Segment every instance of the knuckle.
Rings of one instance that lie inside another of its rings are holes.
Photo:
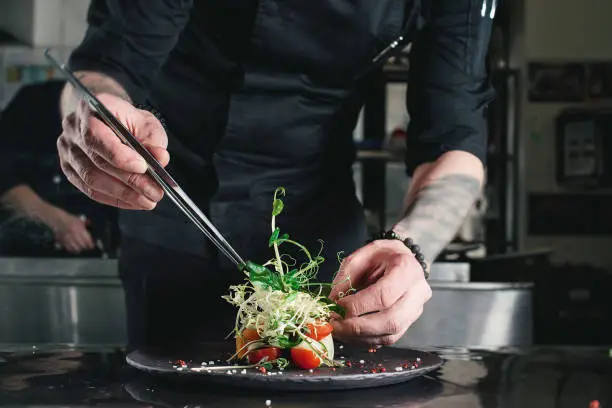
[[[96,146],[98,143],[98,139],[97,135],[91,127],[88,124],[83,126],[80,133],[86,146]]]
[[[63,133],[57,138],[56,143],[56,147],[60,160],[64,159],[64,155],[67,149],[67,142],[66,137],[64,133]]]
[[[130,173],[127,177],[125,181],[127,185],[133,188],[137,187],[141,181],[140,182],[141,178],[140,175],[135,173]]]
[[[91,167],[89,166],[84,166],[81,171],[80,177],[87,186],[93,186],[96,181],[95,173]]]
[[[69,114],[62,119],[62,124],[61,122],[62,129],[66,132],[70,132],[74,130],[75,126],[75,118],[74,114]]]
[[[360,326],[357,321],[353,319],[354,320],[348,320],[346,321],[347,325],[347,329],[350,334],[356,337],[360,336],[362,331]]]
[[[97,154],[93,154],[90,156],[91,160],[95,166],[103,170],[105,170],[108,168],[108,164],[102,157]]]
[[[425,300],[428,301],[432,298],[433,294],[433,292],[429,284],[425,283],[424,296],[425,294]]]
[[[393,303],[388,295],[388,291],[385,289],[384,285],[377,285],[376,294],[378,301],[378,302],[383,309],[387,309],[392,306]]]
[[[408,254],[403,252],[399,252],[392,255],[390,261],[394,266],[400,267],[402,271],[408,271],[414,259],[411,255]]]
[[[388,319],[386,323],[386,327],[387,333],[395,334],[399,333],[402,329],[402,324],[396,319]]]
[[[376,249],[382,248],[384,247],[386,243],[382,240],[375,240],[370,243],[370,245],[374,248],[378,248]]]

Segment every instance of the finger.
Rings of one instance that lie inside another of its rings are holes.
[[[381,259],[385,259],[387,256],[400,250],[405,251],[405,248],[401,242],[389,241],[374,241],[354,252],[343,261],[339,271],[334,282],[337,283],[332,289],[330,296],[331,299],[336,300],[339,293],[343,293],[352,287],[357,288],[365,287],[365,281],[367,281],[369,276],[372,278],[385,269],[380,269],[382,264]]]
[[[69,164],[62,164],[62,168],[68,180],[82,192],[95,201],[99,202],[99,203],[123,209],[134,210],[143,210],[147,209],[138,203],[128,202],[119,199],[102,192],[96,190],[86,184]]]
[[[75,233],[75,239],[77,239],[83,250],[88,249],[93,249],[94,245],[93,240],[89,232],[86,228],[84,224],[83,227],[78,229]]]
[[[112,112],[139,140],[145,144],[167,148],[168,142],[167,136],[163,127],[158,119],[150,111],[135,108],[131,103],[112,94],[101,93],[97,95],[98,99]]]
[[[169,164],[170,158],[170,156],[168,152],[165,148],[147,145],[144,146],[154,155],[162,166],[165,167]]]
[[[106,94],[102,94],[97,97],[126,127],[141,143],[151,150],[151,148],[157,148],[155,152],[151,151],[158,161],[163,162],[164,157],[167,153],[168,139],[165,130],[159,120],[150,112],[143,110],[137,109],[128,102],[115,96]],[[96,129],[94,133],[106,134],[115,139],[118,139],[114,133],[101,121],[92,114],[86,102],[79,111],[80,117],[93,119],[84,123],[89,124],[95,124]]]
[[[377,282],[356,293],[339,300],[338,303],[346,309],[347,317],[354,317],[369,313],[386,310],[394,305],[409,289],[408,274],[412,258],[403,254],[398,255],[396,254],[388,258],[385,272]]]
[[[65,236],[60,239],[60,240],[62,247],[63,247],[70,253],[74,254],[78,253],[78,249],[76,244],[69,236]]]
[[[126,145],[102,122],[93,116],[90,116],[84,119],[81,119],[79,132],[81,136],[76,141],[83,151],[89,156],[94,153],[105,159],[109,164],[118,169],[132,173],[145,174],[147,167],[145,160],[134,150],[130,147]]]
[[[108,197],[112,197],[113,205],[118,201],[128,203],[137,208],[150,210],[154,208],[156,204],[155,202],[142,195],[121,181],[104,172],[93,165],[77,145],[70,145],[68,149],[70,157],[69,163],[61,163],[63,169],[70,181],[88,196],[95,199],[93,195],[100,196],[95,193],[101,193]],[[61,147],[65,149],[66,145]]]
[[[379,345],[383,337],[402,335],[418,318],[422,314],[423,308],[420,298],[406,294],[399,299],[397,303],[390,308],[381,312],[364,315],[334,322],[334,333],[340,337],[357,338],[361,341]]]
[[[69,236],[72,242],[78,251],[83,251],[86,247],[86,242],[78,232],[72,232],[74,233],[69,233]]]
[[[82,233],[83,234],[83,238],[87,249],[93,249],[95,248],[95,244],[93,239],[89,231],[85,228]]]
[[[94,152],[90,152],[87,156],[95,165],[99,169],[113,177],[132,189],[136,192],[143,195],[150,200],[154,202],[159,202],[163,197],[164,193],[162,188],[158,185],[147,175],[127,172],[116,168],[110,163]],[[81,159],[85,159],[83,155]]]

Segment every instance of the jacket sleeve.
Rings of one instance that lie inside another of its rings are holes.
[[[476,1],[472,0],[424,0],[422,11],[425,23],[417,35],[410,52],[410,68],[406,101],[410,117],[407,135],[406,165],[408,174],[412,174],[415,168],[424,163],[434,161],[445,152],[457,150],[470,152],[486,164],[487,138],[487,107],[494,95],[489,79],[486,63],[486,58],[497,0]]]
[[[194,0],[92,0],[87,15],[88,28],[82,42],[73,52],[69,60],[69,65],[73,71],[86,70],[100,72],[118,81],[136,102],[141,102],[159,70],[176,44],[180,34],[188,21]]]

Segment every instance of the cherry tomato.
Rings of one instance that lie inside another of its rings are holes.
[[[299,345],[292,348],[291,351],[291,358],[296,366],[302,369],[312,369],[316,368],[320,366],[322,361],[315,352],[306,345],[303,346]]]
[[[240,335],[236,337],[236,351],[239,352],[238,358],[243,358],[248,352],[247,348],[242,349],[246,344],[256,340],[261,339],[256,329],[252,328],[246,328]]]
[[[250,364],[256,364],[260,362],[265,358],[267,362],[271,361],[276,360],[280,357],[281,352],[280,348],[276,347],[265,347],[267,348],[262,348],[254,350],[248,352],[248,359]]]
[[[307,329],[306,336],[307,336],[315,340],[320,341],[327,336],[332,333],[333,329],[332,325],[328,322],[324,322],[320,324],[308,324]]]

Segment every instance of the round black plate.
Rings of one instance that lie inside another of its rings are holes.
[[[350,362],[350,366],[339,367],[334,370],[327,367],[322,367],[312,371],[288,368],[280,372],[276,369],[263,373],[253,368],[243,369],[212,370],[208,371],[206,367],[216,367],[228,364],[224,361],[232,354],[230,341],[221,343],[205,343],[196,351],[170,352],[134,351],[125,358],[128,364],[138,369],[153,374],[176,377],[183,376],[191,379],[250,388],[286,390],[329,390],[370,388],[395,384],[407,381],[437,369],[443,364],[443,360],[435,354],[410,349],[392,348],[382,348],[373,353],[365,349],[336,346],[336,359]]]

